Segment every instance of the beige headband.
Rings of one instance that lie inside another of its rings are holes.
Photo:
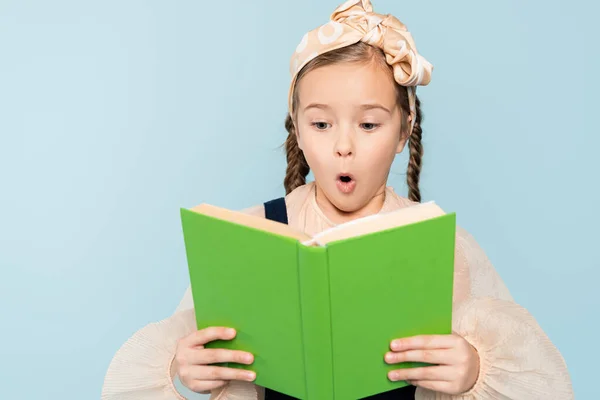
[[[410,133],[412,131],[416,117],[416,85],[426,86],[430,81],[433,68],[431,64],[418,53],[412,37],[405,25],[392,15],[382,15],[373,12],[370,0],[348,0],[333,12],[328,23],[305,34],[291,59],[290,66],[292,80],[289,92],[289,112],[292,113],[292,95],[296,81],[297,74],[307,63],[321,54],[357,43],[361,41],[383,50],[387,63],[392,67],[395,81],[399,84],[408,88],[408,93],[411,118]]]

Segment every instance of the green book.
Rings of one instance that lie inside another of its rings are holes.
[[[181,209],[182,226],[198,330],[215,325],[235,328],[238,333],[234,340],[212,342],[207,347],[243,350],[253,353],[255,359],[253,365],[227,364],[228,367],[249,369],[256,372],[256,384],[299,399],[320,400],[354,400],[406,386],[406,381],[391,382],[386,375],[391,369],[415,367],[418,363],[388,364],[383,359],[393,339],[423,334],[450,334],[452,330],[452,307],[456,214],[447,214],[432,202],[359,219],[330,229],[314,237],[310,237],[284,224],[205,204],[189,209]]]

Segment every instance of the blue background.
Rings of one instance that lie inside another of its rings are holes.
[[[140,327],[170,315],[189,284],[178,210],[204,201],[232,208],[244,208],[282,194],[285,159],[280,145],[287,135],[283,127],[288,86],[288,60],[304,32],[324,23],[341,0],[271,1],[68,1],[0,0],[0,316],[0,385],[2,398],[98,399],[106,368],[120,345]],[[597,211],[599,160],[595,158],[600,142],[597,125],[600,59],[597,50],[599,5],[591,1],[409,1],[377,0],[375,11],[394,14],[409,26],[421,53],[435,66],[432,84],[419,92],[423,102],[425,160],[422,184],[423,197],[459,214],[459,223],[477,237],[518,302],[528,308],[564,355],[579,399],[596,398],[598,344],[599,215]],[[405,154],[394,163],[389,183],[404,195]]]

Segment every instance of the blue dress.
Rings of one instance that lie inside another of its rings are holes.
[[[281,223],[288,224],[287,210],[284,198],[278,198],[264,203],[265,215],[267,219],[276,221]],[[397,389],[367,397],[359,400],[414,400],[415,396],[416,387],[412,386],[409,386]],[[265,389],[265,400],[296,400],[295,398],[275,391],[270,389]]]

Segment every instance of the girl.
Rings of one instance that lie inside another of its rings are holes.
[[[312,235],[340,223],[381,212],[388,212],[420,201],[419,181],[422,153],[422,115],[414,87],[430,83],[432,67],[417,51],[411,35],[394,16],[374,14],[369,0],[349,0],[334,11],[330,22],[304,35],[291,60],[292,81],[289,94],[289,113],[284,124],[289,134],[286,143],[288,165],[285,180],[286,197],[249,209],[248,213],[288,223]],[[472,237],[458,227],[456,241],[453,334],[402,338],[392,341],[384,360],[391,364],[412,361],[436,364],[428,367],[393,370],[387,379],[409,381],[411,386],[372,398],[457,399],[570,399],[574,397],[564,360],[530,314],[515,303],[494,269]],[[112,361],[105,380],[102,399],[184,399],[172,385],[175,375],[192,391],[211,394],[212,399],[281,399],[289,397],[255,386],[253,372],[210,365],[221,362],[252,363],[253,355],[245,352],[203,348],[204,344],[218,339],[231,340],[236,332],[226,327],[213,327],[196,332],[191,292],[189,287],[174,315],[142,329],[123,345]],[[392,161],[408,145],[410,156],[407,173],[408,198],[401,197],[386,185]],[[305,180],[310,169],[316,180],[307,184]]]

